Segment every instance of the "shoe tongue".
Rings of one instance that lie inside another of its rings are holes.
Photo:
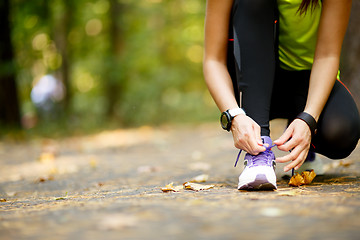
[[[269,144],[267,145],[272,146],[272,141],[270,137],[268,136],[263,136],[261,137],[264,144]]]

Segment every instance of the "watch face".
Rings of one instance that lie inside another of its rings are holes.
[[[221,116],[221,120],[220,118],[222,128],[226,130],[228,130],[229,119],[228,119],[229,117],[226,112],[223,112]]]

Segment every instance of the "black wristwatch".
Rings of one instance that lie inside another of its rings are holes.
[[[229,131],[230,131],[231,125],[232,125],[232,121],[234,117],[240,114],[242,114],[246,115],[245,111],[241,108],[237,108],[233,109],[229,109],[223,112],[222,113],[220,118],[220,122],[223,129]]]

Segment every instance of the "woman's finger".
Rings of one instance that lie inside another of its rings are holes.
[[[296,148],[288,154],[282,157],[276,158],[276,162],[283,163],[295,160],[299,155],[301,153],[301,149],[297,148]]]
[[[301,166],[305,160],[306,156],[305,157],[304,150],[296,159],[289,164],[284,167],[284,170],[285,172],[290,171],[288,170],[295,168],[293,169],[298,170]]]
[[[284,151],[290,151],[292,150],[299,145],[299,141],[294,137],[292,136],[290,139],[290,140],[283,144],[278,146],[278,149]]]
[[[288,141],[291,137],[293,133],[293,129],[290,127],[288,127],[282,135],[278,139],[274,141],[274,145],[275,143],[278,147],[282,145]]]

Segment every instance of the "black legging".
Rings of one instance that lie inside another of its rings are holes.
[[[239,103],[250,117],[261,126],[261,134],[269,136],[269,120],[276,118],[285,118],[291,121],[304,109],[307,98],[310,74],[310,70],[302,71],[287,71],[280,68],[278,63],[277,48],[277,27],[282,23],[277,21],[277,5],[276,0],[234,0],[230,29],[229,54],[228,61],[229,71],[234,83],[235,94]],[[348,156],[356,146],[360,136],[360,119],[357,107],[351,95],[340,81],[336,81],[330,96],[318,122],[318,130],[312,142],[312,150],[334,159],[344,158]],[[239,92],[243,93],[240,98]]]

